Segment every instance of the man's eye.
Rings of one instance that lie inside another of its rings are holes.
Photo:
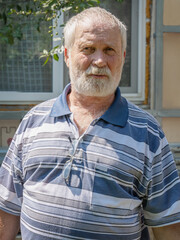
[[[112,51],[113,51],[113,48],[108,47],[107,50]]]
[[[90,47],[85,47],[84,49],[83,47],[83,52],[87,54],[90,54],[94,52],[94,48]]]
[[[113,55],[115,51],[113,50],[115,49],[109,47],[105,49],[106,54]]]

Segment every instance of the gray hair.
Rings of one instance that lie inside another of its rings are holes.
[[[118,26],[120,31],[122,48],[122,51],[123,53],[126,48],[127,42],[127,30],[125,25],[117,18],[112,14],[104,9],[99,7],[92,7],[87,9],[72,17],[66,24],[64,28],[64,44],[67,49],[69,49],[73,46],[75,38],[75,32],[77,25],[85,21],[85,19],[93,19],[97,20],[98,19],[99,21],[106,22],[113,27],[116,26]]]

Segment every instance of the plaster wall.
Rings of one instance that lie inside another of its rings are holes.
[[[18,126],[20,122],[19,120],[0,120],[0,148],[8,147],[13,137]]]
[[[162,127],[164,131],[168,141],[171,143],[176,143],[180,142],[180,118],[163,118],[162,121]]]
[[[180,33],[164,33],[163,38],[163,44],[164,48],[163,55],[163,96],[162,105],[164,109],[175,109],[179,108],[180,110]]]
[[[163,86],[162,93],[162,105],[163,109],[166,109],[180,111],[180,32],[165,32],[163,35],[163,81],[162,88]],[[164,0],[163,24],[167,26],[180,26],[180,17],[179,13],[180,5],[180,0]],[[163,129],[169,142],[172,143],[180,143],[180,117],[164,117],[161,121]]]
[[[180,1],[178,0],[164,0],[164,10],[163,21],[164,25],[180,25],[180,17],[179,13],[180,7]]]

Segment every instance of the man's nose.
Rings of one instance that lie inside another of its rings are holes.
[[[103,51],[96,51],[93,55],[93,59],[92,64],[98,67],[105,67],[107,63],[106,61],[107,61],[105,54]]]

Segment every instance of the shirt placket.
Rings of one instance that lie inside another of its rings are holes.
[[[73,161],[75,157],[79,144],[83,142],[83,138],[87,133],[89,129],[90,126],[95,124],[98,120],[98,119],[93,120],[85,132],[80,136],[79,137],[79,132],[77,127],[73,119],[73,114],[71,114],[67,119],[68,122],[70,127],[71,131],[73,134],[75,138],[75,140],[73,140],[69,137],[70,142],[71,142],[72,147],[69,152],[69,155],[68,155],[70,159],[65,163],[62,174],[63,174],[63,177],[67,184],[68,182],[69,184],[69,180],[73,163]]]

